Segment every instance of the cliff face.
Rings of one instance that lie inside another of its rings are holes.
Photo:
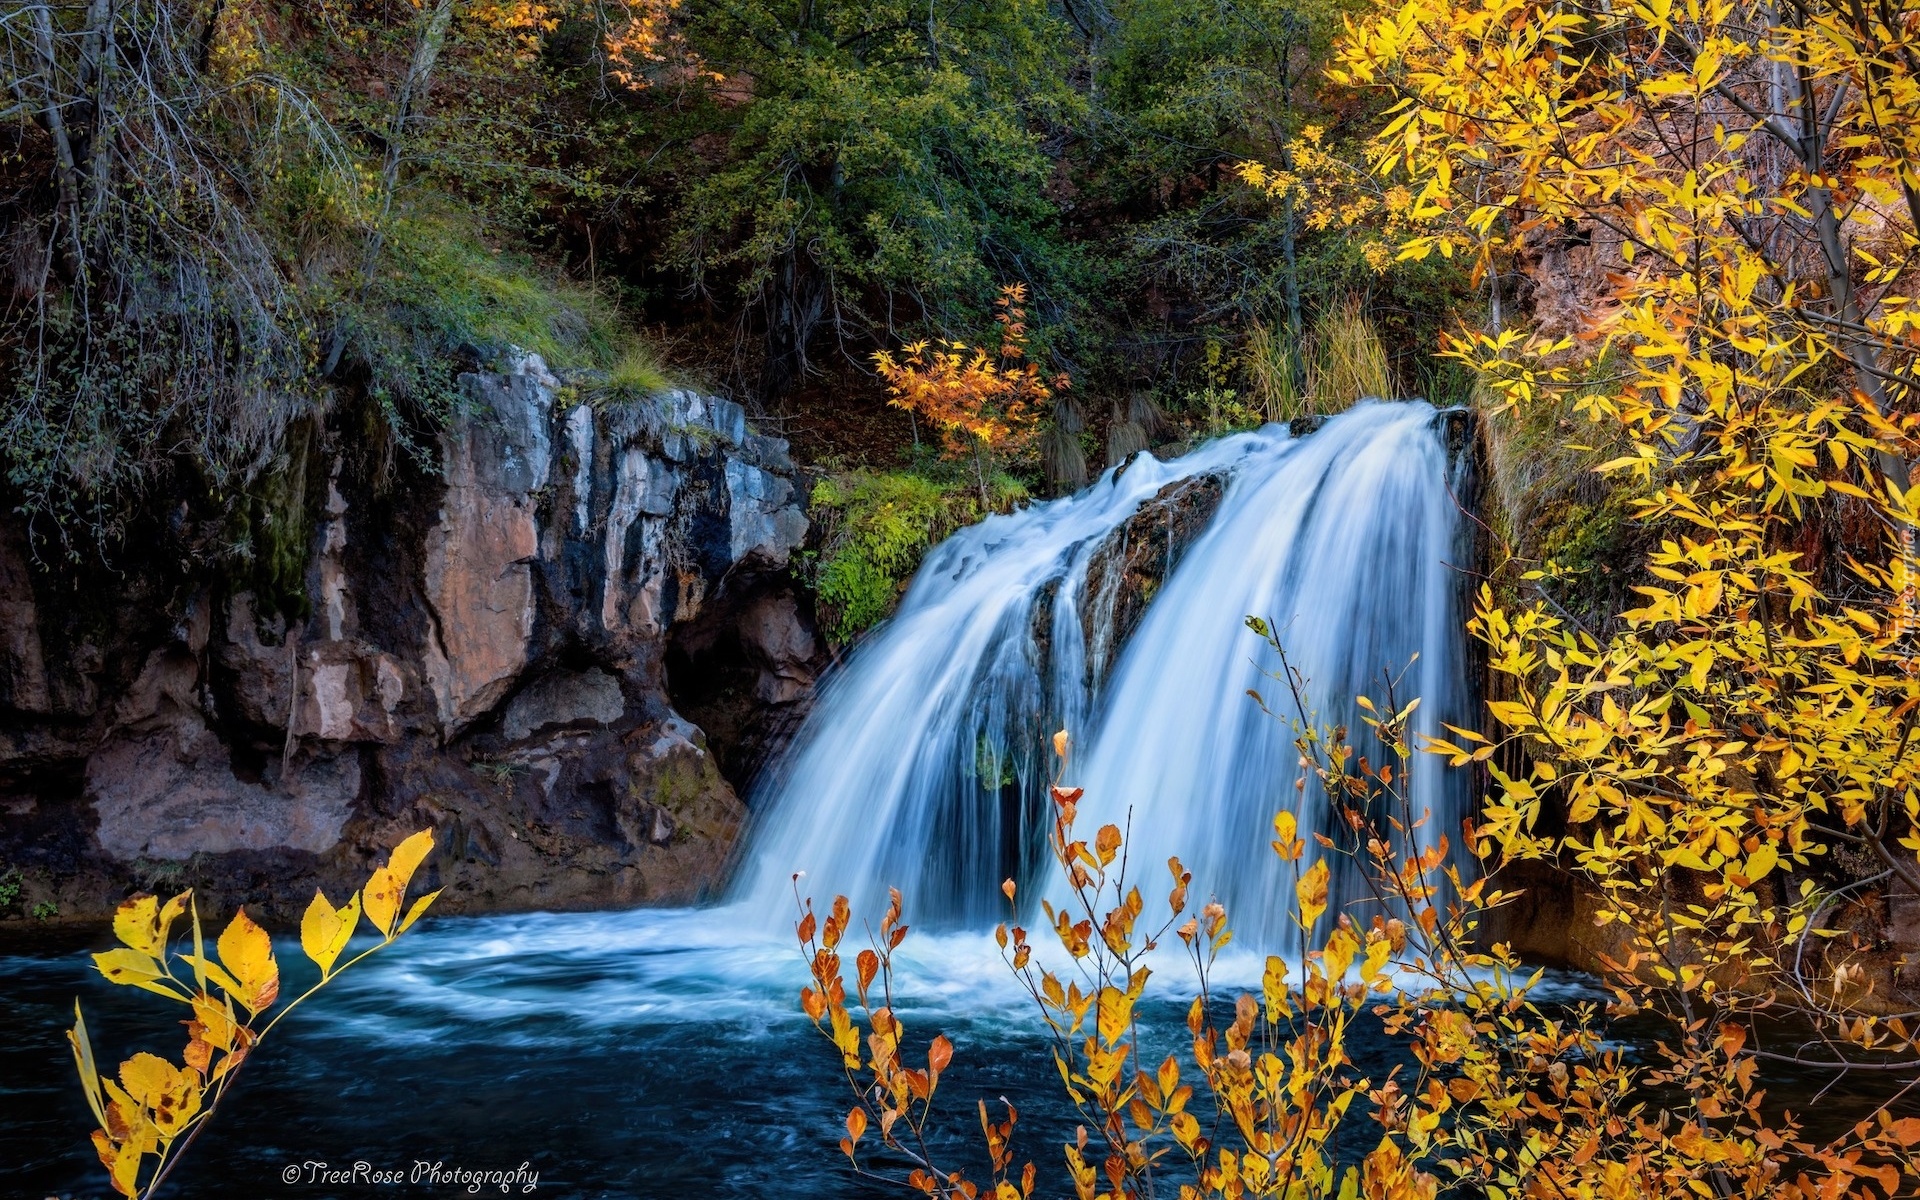
[[[722,643],[762,712],[753,731],[728,730],[738,779],[807,697],[823,656],[787,567],[807,528],[786,443],[749,432],[738,405],[685,391],[599,408],[578,401],[535,355],[518,357],[500,372],[464,376],[470,411],[441,436],[438,474],[396,487],[393,467],[334,429],[305,460],[305,614],[290,620],[212,569],[182,563],[164,587],[133,577],[116,593],[79,606],[50,573],[29,565],[17,527],[0,536],[0,866],[17,874],[23,894],[1,918],[49,900],[68,918],[103,915],[130,889],[194,887],[217,909],[244,902],[285,918],[320,885],[337,894],[353,886],[396,839],[417,828],[436,828],[442,912],[692,901],[716,886],[746,812],[702,731],[675,710],[668,659],[683,690],[698,693],[705,648]]]

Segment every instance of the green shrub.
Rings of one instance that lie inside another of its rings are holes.
[[[914,472],[884,473],[861,470],[822,479],[809,498],[813,519],[822,531],[811,577],[824,627],[833,641],[843,645],[889,614],[928,548],[961,527],[982,517],[981,504],[973,482],[958,475],[946,480]],[[989,480],[991,506],[1003,512],[1028,499],[1025,485],[1003,474]]]

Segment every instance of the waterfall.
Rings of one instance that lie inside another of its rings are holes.
[[[1279,864],[1267,844],[1275,811],[1294,808],[1303,832],[1327,827],[1326,803],[1311,784],[1299,792],[1293,734],[1246,695],[1258,689],[1286,716],[1270,650],[1243,625],[1249,614],[1270,620],[1307,681],[1316,721],[1362,730],[1353,696],[1382,693],[1383,672],[1396,677],[1399,696],[1423,698],[1413,727],[1428,734],[1465,716],[1458,493],[1465,455],[1449,456],[1443,417],[1423,402],[1364,402],[1300,439],[1277,426],[1218,439],[1168,463],[1141,454],[1076,495],[991,517],[930,552],[891,620],[866,638],[822,688],[809,717],[756,796],[757,825],[732,893],[751,907],[785,919],[795,871],[813,897],[849,893],[857,912],[878,912],[889,886],[901,888],[917,924],[981,927],[1005,915],[1000,881],[1033,876],[1044,854],[1051,731],[1066,727],[1078,746],[1067,781],[1084,787],[1082,833],[1107,820],[1129,824],[1144,862],[1178,854],[1195,873],[1194,895],[1218,894],[1243,937],[1285,940]],[[1416,757],[1415,790],[1431,813],[1422,837],[1458,830],[1465,781],[1429,756]],[[1217,487],[1218,508],[1188,543],[1179,545],[1171,494]],[[1157,587],[1131,633],[1120,625],[1129,560]]]

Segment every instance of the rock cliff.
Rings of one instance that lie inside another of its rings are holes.
[[[726,667],[761,709],[754,730],[729,729],[725,752],[739,781],[806,698],[823,655],[788,565],[808,528],[786,443],[751,432],[738,405],[683,390],[632,403],[587,404],[536,356],[513,356],[501,370],[464,375],[465,410],[439,437],[434,469],[412,473],[358,444],[352,428],[330,428],[313,440],[288,526],[305,534],[299,603],[269,602],[243,581],[192,559],[134,573],[90,596],[30,561],[21,529],[0,526],[0,870],[22,886],[4,918],[49,901],[66,917],[98,917],[130,890],[194,887],[218,910],[243,902],[285,919],[319,886],[346,891],[396,838],[421,826],[438,829],[442,850],[433,861],[442,912],[690,901],[715,887],[747,812],[704,733],[676,710],[670,656],[681,690],[702,698],[703,653],[716,643],[743,649]]]

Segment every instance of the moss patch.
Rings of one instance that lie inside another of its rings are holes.
[[[810,498],[810,516],[819,532],[818,548],[809,552],[809,580],[816,594],[823,627],[835,643],[845,644],[889,614],[929,548],[959,528],[984,516],[974,482],[956,475],[948,478],[915,472],[878,472],[861,470],[828,477],[817,484]],[[1027,490],[1017,481],[1002,474],[991,481],[990,494],[994,510],[1005,511],[1027,499]]]

